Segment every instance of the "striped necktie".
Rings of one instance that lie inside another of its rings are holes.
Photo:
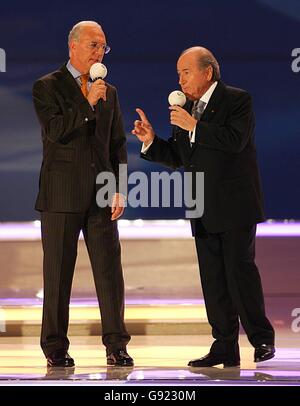
[[[206,102],[199,100],[200,101],[195,101],[192,110],[192,115],[196,120],[200,120],[202,114],[203,114],[206,104]]]
[[[88,94],[88,90],[87,85],[89,77],[89,74],[84,74],[86,75],[82,75],[80,76],[81,84],[81,90],[85,98],[87,98]]]
[[[203,114],[205,107],[207,103],[200,100],[199,101],[195,101],[193,106],[192,109],[191,114],[198,122],[200,119],[202,114]],[[190,145],[192,148],[193,144],[191,141],[193,136],[193,132],[191,131],[190,130],[189,135]]]

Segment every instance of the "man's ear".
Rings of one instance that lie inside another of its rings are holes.
[[[76,46],[76,41],[71,41],[69,44],[69,48],[70,52],[72,49],[73,51]]]
[[[209,66],[207,69],[207,80],[210,81],[212,80],[213,74],[213,70],[212,66]]]

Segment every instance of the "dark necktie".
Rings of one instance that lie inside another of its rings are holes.
[[[207,103],[200,100],[199,101],[195,101],[193,106],[192,109],[191,114],[198,122],[200,119],[202,114],[203,114],[206,104]],[[193,145],[193,143],[191,142],[193,134],[191,131],[189,134],[190,144],[191,148]]]
[[[200,101],[195,101],[192,110],[192,115],[196,120],[200,120],[202,114],[203,114],[206,104],[206,102],[199,100]]]

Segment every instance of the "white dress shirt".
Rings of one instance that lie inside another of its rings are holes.
[[[205,103],[205,106],[203,112],[204,112],[211,97],[216,87],[218,82],[216,80],[209,88],[205,93],[199,100]],[[194,131],[189,131],[189,136],[191,144],[195,142],[196,124],[193,130]]]

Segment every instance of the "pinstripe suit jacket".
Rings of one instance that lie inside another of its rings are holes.
[[[127,163],[126,139],[116,89],[107,83],[107,100],[98,102],[94,111],[82,94],[78,85],[65,65],[58,70],[43,77],[36,81],[33,87],[33,99],[36,112],[42,129],[43,159],[39,182],[39,191],[36,202],[35,208],[40,211],[61,212],[84,212],[89,209],[91,202],[95,198],[96,188],[95,182],[97,174],[102,171],[109,171],[114,173],[118,180],[118,173],[119,163]]]

